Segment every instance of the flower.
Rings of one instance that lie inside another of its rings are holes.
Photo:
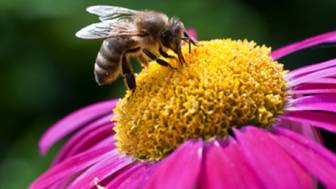
[[[52,145],[69,133],[76,131],[60,150],[51,167],[31,184],[31,188],[183,188],[317,188],[317,181],[327,188],[336,188],[336,155],[322,146],[316,128],[324,129],[331,132],[336,132],[336,59],[300,68],[289,72],[284,70],[278,59],[291,53],[318,44],[336,42],[336,32],[331,32],[304,40],[271,52],[269,48],[258,46],[252,42],[226,39],[200,42],[198,47],[193,47],[190,54],[184,49],[186,65],[181,65],[173,59],[167,60],[176,70],[163,67],[153,63],[136,77],[138,86],[134,93],[128,92],[125,98],[119,100],[111,100],[88,106],[69,115],[55,124],[45,133],[40,142],[41,153],[45,154]]]

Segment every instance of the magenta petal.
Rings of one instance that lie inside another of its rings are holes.
[[[98,149],[90,150],[79,154],[72,157],[53,167],[43,174],[33,182],[29,188],[32,189],[36,189],[47,188],[51,185],[59,181],[76,173],[85,169],[91,165],[111,155],[110,154],[109,152],[115,147],[112,145],[108,145],[110,146],[105,146]]]
[[[136,173],[132,176],[128,182],[123,182],[126,184],[124,184],[119,188],[126,189],[143,189],[145,184],[151,177],[155,171],[157,167],[159,167],[158,163],[156,162],[152,162],[148,164],[148,167],[145,172],[142,172]]]
[[[287,55],[300,50],[303,49],[316,45],[324,43],[331,43],[336,42],[336,32],[330,32],[322,34],[321,34],[295,43],[278,49],[274,50],[271,55],[274,60],[276,60]]]
[[[108,188],[125,188],[129,189],[133,188],[135,189],[140,187],[137,186],[131,187],[130,184],[138,179],[139,176],[143,176],[145,172],[147,169],[147,165],[146,165],[142,163],[138,163],[131,167],[126,170],[116,177],[111,180],[105,187]]]
[[[276,128],[275,130],[278,135],[274,140],[280,144],[293,158],[304,166],[310,173],[316,177],[328,188],[336,188],[336,156],[331,152],[322,146],[312,141],[306,139],[301,136],[294,133],[288,130],[284,129]]]
[[[299,95],[312,94],[323,94],[330,93],[328,94],[336,93],[336,88],[332,89],[308,89],[296,90],[292,90],[291,93],[295,95]]]
[[[306,84],[302,84],[298,86],[297,86],[293,89],[291,91],[292,94],[315,94],[332,93],[336,93],[336,85],[334,84],[320,84],[304,83]]]
[[[188,35],[193,39],[191,40],[197,41],[198,35],[197,36],[197,31],[193,28],[188,28],[187,31]]]
[[[320,79],[313,80],[308,83],[324,84],[336,84],[336,79],[332,78],[318,78]]]
[[[116,173],[118,171],[134,162],[133,158],[122,156],[115,150],[113,150],[109,157],[107,157],[94,165],[80,175],[67,189],[86,188],[94,187],[94,180],[96,179],[100,181],[104,180],[105,179],[111,175]]]
[[[56,123],[46,131],[40,140],[39,145],[41,153],[44,154],[48,151],[51,146],[69,133],[77,129],[91,121],[107,114],[111,113],[116,104],[117,100],[111,100],[109,101],[101,102],[96,104],[85,107],[77,111],[72,113]]]
[[[303,123],[309,125],[325,129],[332,132],[336,132],[336,115],[331,113],[323,112],[303,111],[293,111],[281,116],[281,119],[297,122]]]
[[[69,184],[71,181],[69,178],[66,178],[62,179],[56,183],[55,183],[48,187],[48,189],[66,189]]]
[[[298,122],[295,122],[287,120],[282,120],[280,119],[276,125],[273,127],[276,127],[285,128],[295,132],[303,136],[308,139],[315,141],[318,143],[322,144],[323,142],[323,140],[320,134],[318,129],[307,124]]]
[[[310,65],[298,68],[289,72],[286,76],[288,78],[295,78],[301,75],[304,75],[308,73],[317,71],[319,70],[328,68],[336,66],[336,59],[331,59],[333,60],[330,60],[320,63]]]
[[[71,156],[79,153],[88,149],[89,149],[108,137],[112,137],[113,135],[112,124],[108,124],[98,128],[92,132],[87,135],[86,137],[74,144],[70,150],[65,158],[67,158]]]
[[[211,144],[206,151],[205,160],[202,169],[200,188],[223,189],[247,189],[245,188],[254,189],[252,188],[259,189],[265,188],[260,180],[257,176],[254,171],[247,162],[245,158],[242,154],[236,141],[232,139],[228,139],[228,144],[222,146],[216,141]]]
[[[310,81],[314,81],[314,80],[327,77],[334,76],[336,75],[336,67],[332,67],[330,68],[324,69],[319,71],[313,72],[302,76],[291,80],[287,83],[289,87],[297,86],[298,85],[304,83],[309,83]]]
[[[200,141],[188,141],[183,144],[176,150],[165,159],[159,162],[160,165],[155,170],[153,174],[145,184],[143,189],[179,189],[191,189],[195,187],[197,183],[198,176],[200,172],[201,166],[203,146],[203,142],[199,140]]]
[[[234,131],[237,137],[238,143],[239,143],[246,158],[254,170],[256,175],[261,178],[265,188],[280,189],[287,188],[296,189],[294,188],[300,189],[304,188],[306,189],[311,188],[315,188],[314,182],[309,174],[304,169],[304,168],[294,161],[287,152],[283,150],[281,146],[273,141],[266,132],[261,129],[253,127],[246,127],[246,131],[242,132],[236,129]]]
[[[107,116],[103,117],[75,133],[65,144],[61,149],[54,160],[53,164],[55,164],[65,159],[65,158],[85,150],[85,146],[82,145],[87,144],[85,141],[89,142],[93,145],[92,143],[98,143],[99,141],[104,139],[107,134],[110,134],[112,137],[112,128],[114,124],[115,123],[111,122],[112,114],[108,114]],[[89,140],[93,137],[93,138],[97,138],[97,140]],[[90,145],[86,145],[86,147],[90,147]],[[91,136],[92,137],[87,137],[87,136]]]
[[[299,90],[314,89],[336,89],[336,84],[328,84],[322,83],[324,84],[310,83],[306,83],[296,86],[295,87],[294,91],[295,90]]]
[[[306,110],[310,110],[325,111],[332,112],[336,113],[336,94],[319,94],[321,95],[306,96],[295,99],[293,103],[292,102],[291,107],[287,108],[287,110],[294,111]]]

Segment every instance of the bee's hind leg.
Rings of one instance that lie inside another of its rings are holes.
[[[141,49],[139,48],[130,48],[132,49],[128,49],[124,51],[123,50],[122,57],[122,73],[124,77],[125,81],[126,84],[129,89],[133,91],[136,89],[136,82],[134,74],[128,62],[127,56],[127,53],[132,53],[136,52]]]
[[[151,59],[155,61],[159,64],[163,66],[168,67],[173,69],[177,69],[173,67],[169,64],[169,63],[159,58],[154,54],[148,50],[147,49],[143,49],[143,53]]]

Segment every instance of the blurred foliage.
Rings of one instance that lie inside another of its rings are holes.
[[[71,111],[88,104],[106,99],[120,97],[124,94],[125,88],[121,79],[106,87],[97,87],[93,77],[93,64],[100,45],[101,41],[88,41],[75,38],[74,33],[83,26],[97,21],[96,17],[85,12],[87,6],[98,4],[106,4],[122,6],[134,9],[150,9],[162,11],[171,16],[175,15],[181,18],[186,26],[195,28],[198,32],[200,40],[227,37],[236,39],[243,38],[254,40],[258,43],[276,47],[316,34],[335,29],[335,15],[336,1],[332,0],[310,1],[298,0],[288,1],[259,1],[255,2],[248,0],[170,0],[141,0],[80,1],[22,0],[1,0],[0,5],[0,22],[1,28],[0,42],[0,73],[2,89],[0,93],[1,114],[0,141],[0,188],[12,189],[21,188],[26,188],[31,181],[44,170],[46,170],[54,152],[49,153],[47,158],[40,158],[37,147],[38,139],[51,124]],[[335,48],[312,48],[283,59],[289,69],[294,67],[327,59],[335,56]]]

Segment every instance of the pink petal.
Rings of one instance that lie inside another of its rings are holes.
[[[146,171],[137,173],[132,176],[129,181],[122,185],[120,188],[125,189],[139,189],[139,188],[143,189],[143,187],[147,181],[148,181],[159,166],[157,162],[153,162],[148,164],[148,167]]]
[[[115,147],[114,145],[115,143],[114,137],[113,136],[109,136],[111,137],[108,137],[104,139],[89,149],[94,149],[99,148],[106,145],[113,145]]]
[[[86,136],[92,136],[92,137],[104,135],[103,138],[100,138],[101,140],[104,139],[106,129],[107,129],[109,128],[110,132],[108,130],[108,134],[112,135],[112,128],[114,124],[111,120],[113,114],[108,114],[108,115],[95,121],[89,125],[75,133],[65,144],[58,153],[55,159],[54,160],[53,164],[55,164],[65,159],[65,158],[80,152],[86,148],[82,147],[79,149],[77,149],[81,146],[83,146],[79,144],[84,142],[82,141],[90,141],[88,137]],[[102,127],[105,128],[105,129],[98,129]],[[96,141],[99,142],[99,139]],[[85,146],[89,147],[88,145]]]
[[[334,78],[318,78],[320,79],[313,80],[308,83],[326,84],[336,84],[336,79]]]
[[[276,60],[287,55],[300,50],[303,49],[320,44],[325,43],[332,43],[336,42],[336,32],[329,32],[327,33],[321,34],[295,43],[281,48],[274,51],[273,51],[271,55],[274,60]]]
[[[62,179],[56,183],[55,183],[48,187],[48,189],[65,189],[69,184],[69,180],[71,179],[67,178],[63,178],[65,179]]]
[[[335,133],[336,131],[336,115],[331,113],[322,112],[302,111],[293,111],[281,116],[281,119],[286,120],[297,122],[317,127],[322,128]]]
[[[153,174],[149,179],[143,188],[144,189],[158,189],[156,188],[165,189],[186,189],[195,187],[201,167],[203,145],[203,141],[188,141],[183,144],[175,151],[172,153],[165,159],[158,163],[160,164],[158,168],[156,168]]]
[[[306,83],[297,86],[293,89],[291,91],[292,94],[308,94],[325,93],[335,93],[336,89],[336,85],[334,84],[318,84]]]
[[[312,83],[305,83],[297,86],[295,86],[294,90],[298,90],[311,89],[336,89],[336,84],[331,84],[321,83],[323,84],[319,83],[320,84]]]
[[[148,166],[142,163],[138,163],[133,166],[128,168],[119,175],[111,180],[105,187],[108,188],[125,188],[130,189],[130,184],[135,181],[136,178],[133,177],[139,177],[140,175],[144,175],[145,171],[149,168],[147,168]],[[139,188],[137,187],[132,187],[135,188]]]
[[[286,76],[286,78],[295,78],[302,75],[324,69],[336,66],[336,59],[331,59],[333,60],[330,60],[320,63],[310,65],[298,68],[289,72]]]
[[[336,67],[331,67],[333,68],[329,68],[314,72],[310,73],[305,75],[291,80],[287,83],[289,87],[297,86],[298,85],[304,83],[308,83],[310,82],[318,79],[336,75]]]
[[[279,189],[288,188],[294,189],[295,188],[300,189],[305,188],[315,188],[314,182],[311,177],[304,169],[304,168],[294,161],[287,152],[283,150],[281,146],[273,141],[266,132],[262,130],[255,127],[246,127],[246,131],[241,133],[238,129],[233,129],[238,141],[246,158],[254,170],[256,175],[260,178],[262,178],[265,188]]]
[[[187,31],[188,35],[195,41],[197,41],[198,37],[196,30],[193,28],[188,28]]]
[[[112,137],[113,135],[112,124],[108,124],[98,128],[92,132],[87,135],[86,137],[74,144],[64,158],[67,158],[74,155],[91,148],[101,141],[107,138],[108,137]]]
[[[94,180],[96,179],[100,181],[101,181],[114,174],[118,171],[134,162],[130,157],[121,156],[116,150],[113,150],[109,157],[107,157],[94,165],[80,175],[67,189],[86,188],[94,187],[95,185]]]
[[[319,94],[321,95],[306,96],[295,99],[291,106],[287,108],[287,110],[292,111],[308,110],[325,111],[336,113],[336,94]]]
[[[276,125],[274,127],[286,128],[303,136],[308,139],[315,141],[318,143],[322,144],[323,142],[322,136],[320,134],[318,129],[307,124],[299,122],[295,122],[287,120],[284,120],[280,119]]]
[[[324,84],[326,83],[320,84],[309,83],[305,83],[297,86],[295,86],[294,90],[298,90],[311,89],[336,89],[336,84]]]
[[[332,93],[336,93],[336,88],[332,89],[309,89],[297,90],[293,90],[291,91],[293,95],[297,95],[312,94],[319,94]]]
[[[242,154],[236,141],[230,138],[224,146],[222,146],[216,141],[210,144],[209,148],[205,152],[205,156],[202,169],[200,188],[223,189],[247,189],[245,188],[254,189],[252,188],[259,189],[265,188],[262,183],[248,163],[244,156]]]
[[[283,149],[287,151],[293,158],[305,167],[311,174],[315,176],[328,188],[336,188],[336,156],[331,152],[322,146],[312,141],[306,139],[301,136],[294,133],[288,130],[284,129],[276,128],[276,133],[279,134],[275,137],[274,135],[274,140],[283,147]]]
[[[89,122],[93,120],[106,115],[107,114],[111,113],[116,104],[117,100],[112,100],[108,101],[102,102],[96,104],[85,107],[77,111],[70,114],[55,124],[46,131],[40,140],[39,144],[40,150],[42,154],[46,154],[50,147],[59,140],[71,132],[83,126]]]
[[[31,184],[29,188],[32,189],[36,189],[47,188],[51,185],[59,181],[76,173],[85,169],[91,165],[109,156],[110,156],[110,151],[115,147],[112,145],[108,145],[110,146],[105,146],[98,149],[90,150],[79,154],[72,157],[53,167],[46,172],[44,173]]]

